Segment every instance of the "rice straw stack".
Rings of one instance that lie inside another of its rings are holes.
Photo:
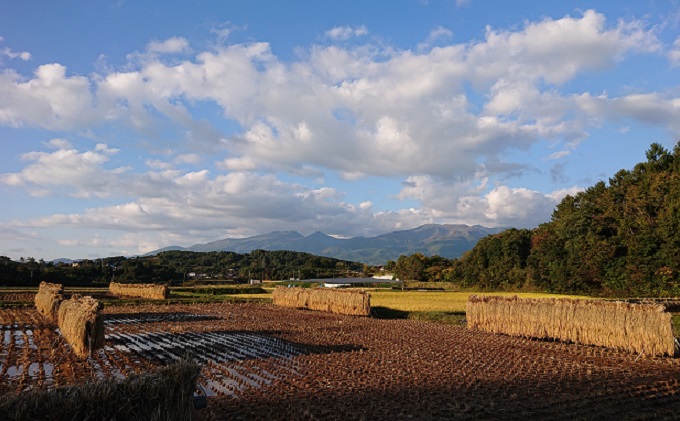
[[[109,286],[109,291],[113,294],[119,296],[123,296],[139,298],[154,299],[162,300],[168,298],[169,294],[168,286],[160,284],[126,284],[111,282]]]
[[[44,316],[49,322],[57,322],[57,315],[60,304],[63,299],[63,284],[54,284],[43,282],[41,282],[38,291],[35,295],[35,304],[38,312]]]
[[[102,304],[97,300],[89,296],[81,297],[75,294],[71,299],[62,302],[58,312],[58,323],[61,334],[69,343],[76,354],[81,357],[86,357],[93,351],[103,346],[104,342],[104,330],[103,315],[101,314]]]
[[[369,316],[371,311],[370,306],[370,297],[366,292],[359,290],[344,290],[313,288],[313,289],[277,287],[273,294],[273,304],[281,306],[321,311],[341,314],[365,316]]]
[[[517,336],[540,338],[551,338],[564,341],[605,347],[650,355],[675,355],[675,345],[671,317],[663,305],[647,304],[634,304],[622,302],[566,299],[521,299],[516,297],[482,296],[470,295],[466,305],[466,316],[468,328],[494,333],[501,333]]]

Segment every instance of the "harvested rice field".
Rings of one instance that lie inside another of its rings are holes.
[[[149,371],[175,360],[189,350],[204,367],[199,382],[208,394],[208,407],[195,412],[198,420],[306,420],[481,419],[678,419],[680,408],[680,358],[654,358],[595,347],[535,340],[471,331],[465,327],[410,320],[386,320],[308,311],[257,303],[225,304],[113,306],[104,308],[105,346],[88,359],[77,359],[53,326],[46,323],[34,308],[0,308],[0,393],[15,393],[32,388],[46,388]]]

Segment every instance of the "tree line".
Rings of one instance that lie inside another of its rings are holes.
[[[484,238],[460,258],[446,262],[420,255],[404,256],[392,264],[400,277],[424,281],[441,280],[459,283],[461,287],[486,290],[534,290],[558,293],[579,293],[610,296],[680,296],[680,141],[671,152],[655,142],[646,153],[647,160],[638,164],[631,170],[620,170],[606,182],[602,181],[573,196],[566,196],[555,209],[550,220],[534,229],[511,229]]]
[[[283,280],[294,278],[304,279],[359,276],[365,268],[361,263],[291,251],[275,251],[256,250],[244,254],[223,251],[213,252],[166,251],[153,256],[144,256],[127,258],[123,256],[82,260],[71,263],[37,261],[33,258],[22,258],[18,261],[14,261],[7,257],[0,255],[0,284],[16,286],[36,286],[42,281],[72,285],[105,285],[112,281],[121,282],[162,283],[179,283],[193,279],[230,280],[234,282],[246,282],[250,279]]]

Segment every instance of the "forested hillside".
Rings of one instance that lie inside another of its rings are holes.
[[[680,142],[672,152],[657,144],[652,144],[646,155],[647,160],[638,164],[631,170],[620,170],[606,183],[602,181],[574,196],[568,196],[557,206],[550,221],[533,230],[520,230],[512,229],[481,239],[475,247],[453,263],[449,277],[467,287],[481,287],[493,289],[536,289],[553,292],[598,294],[624,296],[657,296],[680,295],[679,276],[680,270]]]
[[[37,261],[31,258],[16,262],[6,257],[0,257],[0,285],[36,285],[42,281],[74,285],[106,284],[112,280],[119,282],[181,282],[192,278],[205,279],[227,279],[237,282],[244,282],[251,278],[279,280],[288,279],[294,276],[300,279],[351,276],[361,272],[365,266],[359,263],[312,255],[307,253],[288,251],[273,251],[255,250],[250,253],[166,251],[154,256],[146,256],[133,258],[117,257],[79,261],[72,264],[52,263]]]

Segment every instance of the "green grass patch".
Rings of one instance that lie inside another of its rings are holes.
[[[463,324],[465,320],[465,312],[457,311],[450,312],[444,311],[406,311],[387,307],[378,306],[371,308],[372,316],[379,319],[398,319],[419,320],[435,322],[439,323],[456,325]]]

